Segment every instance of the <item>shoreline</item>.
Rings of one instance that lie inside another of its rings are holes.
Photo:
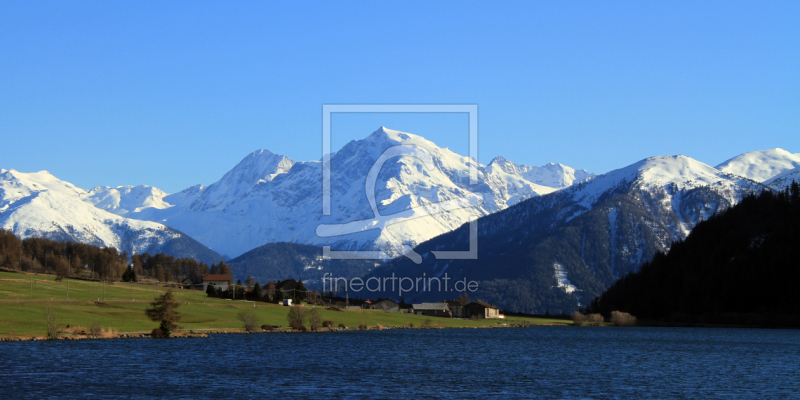
[[[568,324],[544,323],[546,324],[509,324],[489,326],[433,326],[429,327],[385,326],[372,326],[362,330],[357,327],[337,328],[321,328],[316,331],[303,331],[290,328],[277,328],[273,330],[262,330],[249,332],[243,329],[229,328],[217,329],[213,328],[205,329],[194,329],[172,335],[168,339],[208,338],[214,335],[245,334],[296,333],[334,333],[368,331],[400,330],[404,329],[413,330],[471,329],[523,328],[541,326],[572,326]],[[0,337],[0,342],[43,341],[105,340],[120,339],[165,339],[152,337],[148,332],[124,332],[108,337],[94,337],[87,335],[66,335],[55,338],[49,338],[45,336],[30,336]]]

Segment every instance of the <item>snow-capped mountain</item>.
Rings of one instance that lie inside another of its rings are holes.
[[[779,148],[775,148],[769,150],[755,151],[742,154],[732,158],[720,164],[716,168],[724,172],[746,177],[758,182],[764,182],[774,177],[783,172],[800,167],[800,154],[794,154]]]
[[[145,185],[139,185],[137,186],[121,186],[114,188],[106,186],[99,186],[94,188],[87,192],[81,194],[82,198],[91,203],[95,206],[118,215],[126,215],[132,212],[137,212],[147,208],[153,208],[162,209],[172,206],[163,200],[168,194],[157,188]]]
[[[539,167],[520,164],[516,164],[498,155],[490,162],[489,166],[499,168],[507,173],[520,176],[533,183],[544,186],[560,189],[571,185],[577,181],[582,181],[595,175],[585,170],[577,170],[559,163],[550,163]]]
[[[553,193],[530,199],[479,220],[478,260],[436,260],[430,251],[465,247],[468,242],[468,227],[463,227],[419,245],[414,251],[424,256],[419,266],[399,258],[373,273],[378,276],[442,276],[446,272],[453,282],[463,279],[478,281],[480,289],[476,296],[511,310],[530,312],[570,312],[587,303],[618,279],[635,270],[657,252],[669,249],[673,241],[684,240],[697,223],[735,204],[748,194],[767,190],[766,186],[746,178],[724,172],[685,156],[650,157],[623,168],[594,177]],[[410,294],[415,301],[438,300],[450,294],[429,291]]]
[[[776,190],[782,191],[791,185],[795,181],[800,184],[800,166],[798,168],[787,170],[775,176],[764,182],[764,184]]]
[[[114,190],[108,189],[98,189],[88,192],[69,183],[58,179],[47,171],[28,173],[2,169],[0,173],[0,228],[10,231],[23,238],[36,237],[74,241],[104,247],[113,247],[129,254],[147,252],[164,252],[183,257],[193,257],[210,263],[222,258],[180,232],[158,223],[128,219],[96,207],[88,200],[95,196],[102,205],[116,205],[117,211],[134,202],[125,199],[140,193],[151,193],[141,198],[152,198],[152,194],[161,192],[144,188],[138,189],[134,188]]]
[[[295,162],[283,156],[263,150],[250,154],[219,181],[207,187],[199,185],[162,198],[165,207],[124,207],[127,212],[113,210],[127,217],[160,222],[184,232],[220,253],[234,256],[268,243],[285,242],[332,246],[334,250],[384,250],[387,254],[398,255],[394,240],[410,246],[457,228],[474,216],[484,216],[504,209],[525,199],[554,191],[592,174],[557,164],[537,168],[498,162],[485,166],[418,136],[381,127],[363,140],[352,141],[331,156],[331,216],[322,215],[322,164],[318,162]],[[375,217],[368,201],[365,180],[375,162],[386,150],[396,146],[404,146],[405,156],[388,158],[378,174],[374,189],[377,210],[383,216],[399,213],[412,218],[403,222],[390,221],[384,231],[372,229],[369,221]],[[437,210],[437,203],[448,201],[466,207],[445,213],[426,214]],[[352,232],[341,236],[319,237],[317,229],[320,224],[329,225],[326,233]],[[477,166],[478,185],[469,185],[469,165]],[[331,226],[360,220],[367,221],[360,228]],[[478,199],[482,197],[481,205],[474,207],[464,201]]]
[[[169,201],[174,201],[178,205],[194,211],[205,211],[223,208],[240,198],[247,196],[257,185],[271,181],[277,176],[288,172],[296,163],[284,156],[274,154],[267,150],[259,150],[250,154],[225,175],[217,182],[202,190],[202,196],[198,190],[198,196],[187,196],[179,202],[176,197],[171,197]]]

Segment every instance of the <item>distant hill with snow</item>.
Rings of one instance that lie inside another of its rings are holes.
[[[749,152],[734,157],[718,165],[716,168],[724,172],[730,173],[748,178],[758,182],[764,182],[778,175],[783,172],[800,167],[800,154],[794,154],[779,148],[774,149]]]

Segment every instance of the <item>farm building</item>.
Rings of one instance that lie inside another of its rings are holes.
[[[399,303],[387,298],[388,299],[380,299],[370,302],[368,309],[382,310],[387,312],[400,313],[400,307]]]
[[[428,303],[414,304],[412,305],[413,313],[421,315],[441,317],[452,317],[452,313],[447,303],[441,302],[443,303]]]
[[[479,319],[490,318],[500,318],[499,308],[479,300],[477,300],[464,306],[465,318],[471,318],[474,316]]]

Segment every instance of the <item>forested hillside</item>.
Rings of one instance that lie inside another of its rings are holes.
[[[639,271],[623,277],[592,303],[589,311],[607,314],[614,310],[628,312],[641,319],[658,320],[680,323],[718,323],[769,326],[800,326],[800,298],[797,294],[797,284],[800,280],[800,265],[797,246],[800,242],[800,188],[795,181],[783,192],[765,192],[757,196],[747,196],[741,203],[697,225],[685,241],[674,244],[668,253],[658,253],[652,261],[645,263]]]
[[[230,261],[235,276],[243,281],[248,277],[253,277],[257,282],[278,281],[288,279],[301,279],[310,285],[316,287],[325,273],[331,273],[329,276],[350,278],[363,276],[376,266],[376,260],[335,260],[323,259],[321,247],[309,245],[281,242],[283,243],[271,243],[252,250]]]
[[[137,277],[144,277],[161,281],[180,281],[188,277],[198,281],[203,274],[214,273],[231,273],[229,267],[223,262],[209,266],[203,262],[199,262],[191,258],[177,258],[161,253],[153,255],[146,253],[130,256],[125,252],[120,253],[113,247],[101,247],[80,243],[39,238],[30,238],[22,240],[9,231],[0,230],[0,267],[8,270],[55,274],[61,277],[70,277],[109,280],[113,281],[121,279],[130,265]]]

